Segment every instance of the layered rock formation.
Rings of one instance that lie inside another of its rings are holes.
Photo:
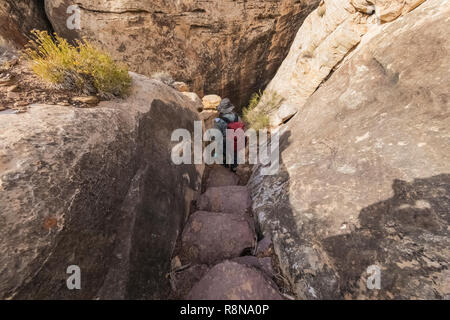
[[[4,0],[0,2],[0,45],[7,45],[13,47],[21,47],[28,41],[27,36],[32,29],[47,30],[50,26],[46,17],[44,9],[44,0],[23,0],[19,1],[11,0]]]
[[[379,26],[376,32],[366,35],[359,46],[306,102],[304,106],[284,128],[281,143],[281,170],[276,176],[262,176],[258,167],[250,180],[254,210],[265,235],[271,235],[285,275],[289,278],[299,298],[320,299],[384,298],[389,299],[449,299],[450,217],[449,76],[450,60],[448,50],[450,43],[447,35],[450,6],[449,1],[430,0],[403,17],[389,24]],[[381,273],[380,289],[367,284],[378,267]],[[298,58],[303,53],[299,46],[294,45]],[[320,44],[314,56],[321,57]],[[293,81],[303,81],[300,73]],[[278,76],[271,86],[277,86]],[[303,69],[293,68],[294,74]],[[347,24],[343,21],[339,28]]]
[[[236,1],[232,0],[134,1],[113,0],[103,1],[76,1],[80,8],[81,30],[67,28],[68,17],[73,17],[74,11],[66,11],[73,2],[68,0],[46,0],[46,9],[53,26],[58,33],[70,39],[83,36],[94,41],[113,54],[118,60],[127,62],[133,71],[148,75],[158,71],[169,71],[174,78],[185,81],[198,95],[216,93],[224,97],[230,97],[237,106],[246,105],[250,95],[266,84],[273,76],[286,55],[297,31],[304,19],[317,5],[320,0],[284,0],[280,1],[264,0]]]
[[[275,110],[271,115],[271,126],[277,126],[302,107],[309,97],[339,64],[361,41],[362,36],[379,24],[394,20],[403,14],[407,13],[425,1],[423,0],[397,1],[371,0],[323,0],[315,11],[308,16],[298,32],[287,57],[268,86],[267,91],[275,92],[286,99],[279,110]]]
[[[176,239],[192,202],[200,188],[203,166],[186,165],[174,166],[170,158],[172,146],[176,143],[170,141],[172,131],[179,128],[193,129],[193,121],[198,119],[197,105],[181,93],[161,83],[133,74],[133,92],[128,99],[101,103],[97,108],[79,108],[44,105],[34,105],[24,114],[0,113],[0,298],[36,299],[61,298],[67,299],[116,298],[162,298],[168,289],[167,280],[164,276],[170,266],[170,260]],[[71,265],[80,266],[82,290],[68,290],[66,268]]]

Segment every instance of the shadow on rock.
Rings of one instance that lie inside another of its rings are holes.
[[[443,174],[423,179],[416,179],[410,183],[395,179],[393,185],[394,197],[371,205],[361,210],[359,217],[360,227],[345,235],[330,237],[322,240],[322,244],[329,256],[333,258],[335,266],[339,274],[339,290],[344,298],[368,298],[407,299],[414,298],[414,293],[421,293],[416,298],[440,299],[448,297],[448,288],[444,289],[446,273],[448,277],[448,249],[450,245],[448,228],[450,217],[450,174]],[[372,265],[378,266],[381,271],[381,290],[368,290],[367,285],[367,268]]]

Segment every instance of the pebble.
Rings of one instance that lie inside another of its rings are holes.
[[[78,97],[73,97],[71,100],[74,102],[84,103],[86,104],[95,105],[99,103],[99,99],[95,96],[82,96]]]

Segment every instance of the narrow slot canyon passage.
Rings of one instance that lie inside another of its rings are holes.
[[[235,173],[221,165],[212,165],[206,167],[203,180],[204,184],[203,192],[195,205],[179,238],[172,262],[172,271],[167,275],[170,279],[172,299],[205,300],[233,300],[237,299],[250,300],[277,300],[291,297],[288,285],[281,275],[270,238],[262,238],[258,233],[254,218],[251,212],[251,200],[247,184],[249,168],[245,165],[241,165]]]

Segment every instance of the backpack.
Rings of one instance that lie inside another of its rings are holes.
[[[224,120],[227,124],[231,124],[230,123],[239,121],[239,117],[234,113],[226,113],[228,114],[224,114],[220,115],[220,119]]]
[[[245,125],[244,123],[239,121],[234,121],[236,122],[232,122],[228,123],[227,128],[227,129],[235,131],[241,129],[245,132]],[[234,137],[234,150],[237,151],[237,146],[238,148],[237,141],[237,137]]]
[[[221,131],[223,137],[225,138],[226,134],[226,132],[228,124],[224,119],[220,118],[216,118],[214,124],[214,128],[220,130],[220,133]]]

